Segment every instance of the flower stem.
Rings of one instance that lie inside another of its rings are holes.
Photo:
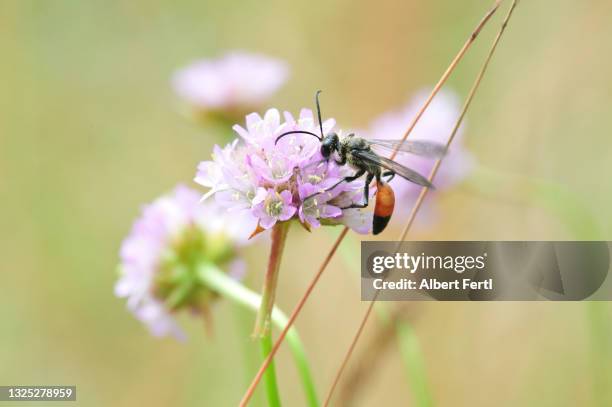
[[[237,281],[233,279],[213,265],[206,263],[202,263],[198,270],[198,275],[202,283],[222,296],[231,300],[238,304],[243,306],[254,312],[259,310],[262,300],[261,296],[245,287]],[[288,332],[286,338],[294,359],[307,399],[309,407],[314,407],[318,406],[318,399],[304,348],[297,331],[292,327]],[[271,318],[272,323],[281,331],[287,324],[288,319],[277,307],[273,307]],[[266,372],[274,371],[271,365]],[[269,339],[268,344],[271,344],[271,336],[268,335]],[[269,352],[269,347],[266,351],[266,356]]]
[[[275,364],[271,364],[265,373],[264,380],[265,387],[268,401],[268,405],[274,407],[281,406],[280,398],[276,376]],[[262,359],[265,359],[270,352],[273,344],[271,332],[269,331],[260,338],[260,343]]]
[[[272,231],[272,238],[271,247],[267,270],[265,275],[261,301],[256,320],[253,336],[260,339],[263,360],[265,361],[272,348],[272,341],[270,325],[272,311],[274,307],[276,289],[282,256],[288,231],[289,222],[277,222]],[[264,374],[264,380],[270,406],[280,405],[274,364],[271,364]]]
[[[274,306],[275,296],[281,260],[285,244],[290,222],[277,222],[272,231],[272,240],[270,254],[266,273],[262,290],[262,299],[260,308],[256,318],[256,322],[253,334],[254,337],[262,337],[268,334],[270,329],[270,321],[272,310]]]
[[[249,337],[252,331],[252,324],[254,313],[251,309],[235,302],[231,301],[233,310],[234,320],[236,327],[236,334],[241,338],[240,342],[243,358],[243,370],[245,386],[249,384],[253,374],[256,372],[258,367],[261,362],[260,350],[254,347],[252,341],[242,340]],[[258,393],[254,395],[252,406],[263,406],[265,403],[263,398],[263,394]],[[247,284],[243,280],[242,284]]]

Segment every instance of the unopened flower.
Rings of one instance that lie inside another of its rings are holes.
[[[195,312],[205,311],[214,294],[199,283],[196,271],[198,264],[204,261],[230,270],[231,274],[242,274],[244,266],[236,257],[236,249],[246,243],[244,230],[253,228],[253,218],[249,216],[228,216],[226,211],[214,202],[200,203],[200,193],[183,186],[179,186],[170,194],[159,198],[144,208],[141,216],[134,224],[130,233],[121,246],[119,271],[121,276],[115,286],[116,295],[127,299],[127,305],[130,311],[147,326],[155,336],[173,335],[182,339],[185,335],[174,319],[174,313],[182,309],[189,309]]]
[[[204,198],[214,195],[217,202],[232,212],[247,213],[257,218],[260,229],[269,229],[278,222],[298,219],[307,229],[318,227],[322,224],[346,224],[361,233],[368,233],[371,226],[371,213],[357,209],[343,209],[363,199],[363,181],[343,182],[330,190],[336,183],[355,172],[348,166],[339,166],[332,160],[324,160],[320,153],[320,143],[317,138],[304,134],[291,134],[277,141],[278,136],[284,132],[299,130],[320,133],[311,110],[302,110],[297,121],[290,113],[285,112],[283,121],[278,110],[270,108],[263,117],[256,113],[246,116],[246,128],[236,125],[233,130],[241,137],[223,148],[215,147],[211,161],[200,162],[194,181],[210,189]],[[322,124],[325,135],[335,127],[335,120],[329,119]]]
[[[288,75],[288,65],[283,61],[262,55],[243,52],[230,52],[217,59],[202,59],[176,72],[172,81],[175,92],[198,112],[234,118],[258,107],[284,84]]]
[[[420,139],[446,143],[460,112],[459,100],[454,93],[442,91],[433,100],[409,136],[410,141]],[[453,142],[443,160],[435,179],[434,183],[438,191],[451,188],[466,178],[474,167],[474,159],[472,155],[463,144],[463,125],[455,137]],[[366,133],[366,137],[382,139],[401,139],[416,114],[426,99],[429,92],[424,90],[420,92],[412,99],[408,105],[398,110],[385,113],[374,120]],[[396,211],[405,215],[411,210],[411,204],[406,204],[414,201],[422,187],[409,182],[394,181],[393,186],[396,198]],[[395,157],[396,161],[425,175],[429,174],[434,164],[433,160],[409,154],[399,154]]]

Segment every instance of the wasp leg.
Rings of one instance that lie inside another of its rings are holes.
[[[342,209],[359,208],[365,208],[368,206],[369,202],[369,186],[372,181],[374,177],[374,174],[370,173],[368,173],[364,187],[364,202],[360,204],[353,204],[349,206],[340,208]]]
[[[386,181],[388,184],[395,176],[396,175],[394,171],[393,171],[390,170],[383,173],[382,176],[387,177],[389,177]]]
[[[344,179],[338,182],[331,187],[326,190],[327,191],[331,190],[341,183],[345,182],[349,183],[359,178],[365,174],[367,170],[361,169],[354,174],[355,175],[345,177]]]

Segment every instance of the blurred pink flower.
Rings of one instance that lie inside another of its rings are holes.
[[[459,98],[453,93],[448,91],[441,91],[433,100],[409,136],[410,140],[422,139],[446,143],[460,112]],[[463,145],[464,126],[461,126],[443,161],[434,181],[437,191],[446,190],[454,186],[466,178],[474,167],[475,160],[472,154]],[[364,133],[365,137],[381,139],[401,139],[419,109],[427,98],[429,91],[423,90],[415,95],[406,107],[385,113],[373,120],[368,130]],[[407,215],[420,191],[421,187],[413,183],[393,180],[393,186],[396,196],[396,214]],[[409,167],[426,176],[430,173],[435,161],[430,159],[407,154],[400,154],[394,160]]]
[[[229,211],[250,214],[258,219],[259,226],[264,229],[271,228],[276,222],[297,218],[308,228],[319,227],[321,223],[354,225],[359,233],[368,233],[371,223],[371,212],[359,210],[344,210],[340,208],[362,201],[363,180],[348,184],[343,182],[331,191],[320,193],[355,171],[347,166],[339,166],[332,160],[324,161],[320,153],[320,143],[317,138],[302,134],[291,134],[276,142],[278,136],[284,132],[298,130],[320,133],[311,110],[303,109],[297,121],[290,113],[285,112],[283,122],[277,109],[269,109],[263,118],[255,112],[246,117],[246,129],[237,125],[233,128],[241,138],[223,148],[215,147],[211,161],[200,162],[194,181],[210,189],[203,198],[214,195],[216,201]],[[325,135],[335,127],[335,120],[329,119],[322,124]]]
[[[220,248],[226,251],[245,244],[249,232],[254,227],[253,218],[248,216],[227,216],[226,212],[213,202],[200,203],[200,193],[183,186],[179,186],[170,194],[159,198],[143,208],[141,217],[135,222],[129,235],[123,241],[120,252],[120,277],[115,286],[115,293],[118,297],[127,298],[128,309],[147,326],[153,335],[160,336],[173,335],[182,340],[186,336],[174,319],[172,307],[165,301],[171,294],[172,284],[168,285],[168,280],[177,285],[178,270],[185,273],[185,278],[191,278],[186,262],[191,261],[180,256],[203,255],[213,262],[228,255],[226,252],[220,253]],[[240,274],[244,265],[238,260],[227,262],[230,273]],[[194,311],[198,311],[195,303],[190,305]],[[193,286],[194,290],[201,288]]]
[[[217,59],[202,59],[176,72],[173,78],[173,86],[177,94],[199,111],[228,112],[245,112],[259,106],[285,83],[289,70],[285,62],[262,55],[242,52],[230,52]]]

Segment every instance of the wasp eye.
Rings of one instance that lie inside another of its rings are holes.
[[[325,158],[329,157],[331,153],[330,147],[329,146],[324,144],[324,145],[321,146],[321,155]]]

